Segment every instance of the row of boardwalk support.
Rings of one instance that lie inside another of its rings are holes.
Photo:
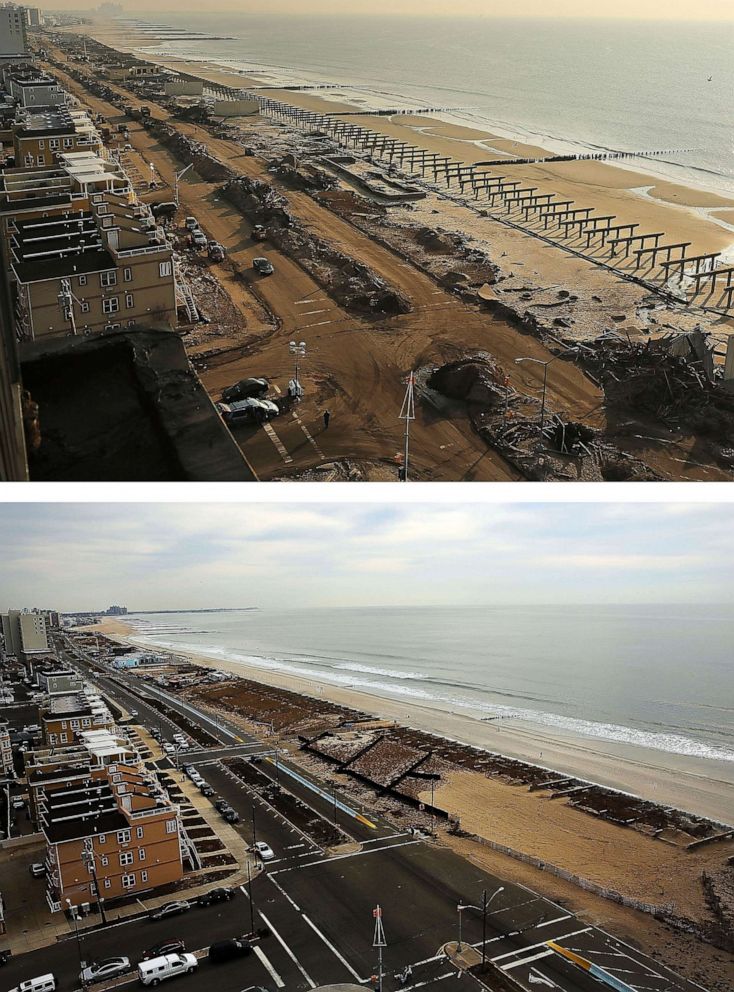
[[[575,237],[586,238],[586,247],[590,249],[592,241],[610,249],[610,258],[634,256],[634,269],[661,269],[665,281],[674,271],[693,279],[696,295],[707,282],[710,293],[714,291],[719,278],[727,279],[723,291],[726,311],[734,308],[734,267],[715,268],[720,253],[708,253],[690,257],[686,255],[690,242],[662,244],[663,232],[638,233],[638,223],[614,224],[616,215],[592,216],[593,207],[576,207],[573,200],[555,200],[556,193],[539,193],[537,187],[522,187],[520,181],[486,172],[489,163],[466,164],[330,115],[321,114],[253,94],[259,100],[262,113],[280,120],[290,120],[298,125],[321,129],[330,134],[338,143],[363,150],[373,156],[399,162],[401,168],[407,163],[410,172],[430,173],[435,181],[442,180],[450,188],[455,180],[463,194],[468,186],[476,200],[483,191],[490,206],[503,202],[507,215],[517,208],[527,224],[532,216],[547,230],[551,224],[567,239],[572,231]],[[686,272],[686,266],[695,265],[695,272]]]

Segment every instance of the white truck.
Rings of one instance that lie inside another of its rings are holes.
[[[195,956],[189,953],[178,954],[174,953],[143,961],[138,964],[138,974],[141,984],[157,986],[163,980],[183,974],[192,974],[198,966],[198,962]]]

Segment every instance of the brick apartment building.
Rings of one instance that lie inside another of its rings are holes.
[[[97,154],[102,150],[102,139],[88,115],[85,111],[64,106],[56,106],[22,111],[19,122],[13,127],[13,143],[16,166],[39,166],[52,165],[64,154],[76,152],[89,152]]]
[[[108,900],[153,889],[175,882],[184,875],[183,845],[177,807],[171,804],[123,739],[104,731],[83,733],[78,747],[63,750],[58,754],[48,751],[30,755],[26,770],[32,799],[32,812],[47,840],[47,900],[52,911],[67,909],[67,900],[73,906],[96,903],[95,876],[100,898]]]
[[[93,689],[86,687],[80,691],[70,694],[51,696],[39,711],[43,743],[52,747],[82,742],[84,733],[91,730],[112,730],[115,726],[113,717],[103,700]]]

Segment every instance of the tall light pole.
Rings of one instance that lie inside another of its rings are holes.
[[[301,390],[299,379],[299,360],[305,358],[306,352],[306,343],[303,341],[297,342],[293,339],[289,343],[289,351],[294,356],[295,362],[295,399],[300,398]]]
[[[76,907],[73,907],[70,898],[65,899],[66,904],[74,922],[74,927],[79,959],[80,975],[80,981],[83,989],[84,987],[85,989],[86,983],[83,977],[85,962],[82,958],[82,952],[81,939],[79,934]]]
[[[487,891],[483,889],[482,898],[483,926],[482,947],[482,966],[484,967],[486,963],[486,934],[487,912],[488,907],[494,898],[500,893],[504,891],[504,886],[500,886],[487,901]]]
[[[541,365],[543,366],[543,381],[541,407],[540,420],[540,427],[539,429],[541,444],[543,435],[544,427],[546,399],[547,383],[547,377],[548,367],[556,358],[546,361],[529,357],[515,358],[515,364],[520,364],[524,362],[529,362]]]
[[[190,164],[180,171],[174,174],[174,200],[178,208],[179,205],[179,181],[189,170],[193,168],[193,163]]]
[[[406,391],[404,396],[399,418],[405,422],[404,437],[404,442],[403,463],[401,471],[401,480],[407,482],[409,478],[409,456],[410,424],[415,418],[414,390],[415,376],[412,370],[406,380]]]

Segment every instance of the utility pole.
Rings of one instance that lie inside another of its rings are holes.
[[[406,380],[406,389],[400,413],[398,418],[405,421],[403,463],[399,476],[402,481],[408,482],[409,478],[409,457],[410,423],[415,419],[414,388],[415,374],[411,371]]]
[[[482,896],[482,914],[483,918],[482,941],[482,967],[484,967],[486,963],[486,935],[487,913],[487,893],[486,889],[483,889]]]
[[[252,813],[252,845],[254,849],[256,842],[256,831],[255,814],[255,810],[253,806]]]
[[[382,921],[382,908],[378,905],[373,911],[373,917],[375,921],[373,940],[373,947],[378,948],[378,968],[376,992],[382,992],[383,988],[383,948],[387,946]]]

